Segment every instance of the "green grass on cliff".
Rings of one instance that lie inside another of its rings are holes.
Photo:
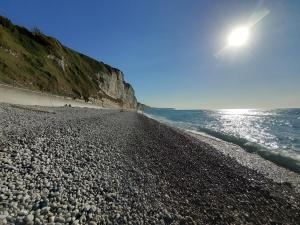
[[[46,92],[57,94],[70,96],[76,98],[82,98],[86,99],[90,97],[102,98],[104,94],[99,94],[98,81],[96,74],[100,72],[109,73],[115,69],[101,62],[99,62],[89,57],[74,51],[64,46],[57,40],[44,34],[36,29],[33,33],[24,28],[13,24],[6,18],[0,16],[0,82]],[[64,59],[66,65],[64,70],[51,56],[53,56],[59,59]]]

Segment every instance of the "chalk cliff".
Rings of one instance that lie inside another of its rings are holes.
[[[110,107],[121,107],[131,109],[137,109],[137,101],[135,95],[134,90],[130,84],[125,82],[123,73],[118,69],[112,67],[100,61],[98,61],[64,46],[56,39],[45,35],[36,28],[30,31],[25,28],[13,24],[7,18],[0,16],[0,82],[39,91],[62,95],[93,102],[100,105]]]

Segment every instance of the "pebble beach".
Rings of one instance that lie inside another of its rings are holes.
[[[103,224],[300,224],[300,195],[289,182],[279,183],[248,167],[239,163],[234,159],[217,150],[206,142],[202,142],[192,136],[134,112],[111,109],[97,109],[62,107],[41,107],[0,104],[0,224],[75,224],[86,224],[90,225]]]

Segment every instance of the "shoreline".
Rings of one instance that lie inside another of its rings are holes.
[[[204,142],[210,145],[223,154],[232,158],[236,160],[240,164],[256,171],[262,174],[268,178],[278,183],[290,183],[294,187],[297,192],[300,192],[300,174],[297,173],[289,169],[279,165],[274,162],[270,160],[266,159],[258,154],[249,152],[245,149],[238,145],[221,139],[210,135],[205,133],[192,130],[188,130],[183,128],[178,127],[167,121],[164,121],[146,113],[142,114],[148,118],[171,127],[195,138],[201,142]]]
[[[191,131],[185,131],[190,135],[194,137],[200,141],[206,143],[210,145],[223,154],[232,158],[236,160],[240,164],[250,169],[252,169],[270,179],[278,183],[288,183],[292,185],[299,194],[300,192],[300,175],[292,171],[278,165],[254,153],[250,153],[241,147],[235,144],[228,142],[224,141],[220,139],[199,134],[200,133],[195,133]]]
[[[0,223],[4,221],[9,224],[49,224],[53,223],[86,224],[126,224],[130,222],[134,224],[277,224],[296,224],[300,217],[300,196],[290,184],[275,182],[260,173],[242,165],[228,155],[222,153],[211,145],[200,140],[187,133],[134,112],[111,109],[104,110],[84,108],[54,107],[35,110],[35,107],[14,107],[0,103],[0,157],[2,164],[0,168],[1,179],[0,184]]]

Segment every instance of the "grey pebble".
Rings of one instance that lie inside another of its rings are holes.
[[[203,143],[199,143],[179,131],[156,122],[134,112],[123,112],[113,109],[98,110],[94,109],[57,107],[52,108],[42,107],[42,113],[35,107],[12,106],[0,103],[0,132],[5,138],[0,138],[0,156],[4,166],[0,166],[0,224],[76,224],[80,225],[113,224],[201,224],[217,222],[221,224],[268,224],[273,220],[279,220],[284,224],[297,224],[297,216],[295,212],[300,210],[299,196],[295,194],[290,186],[274,183],[258,174],[238,164],[234,161],[218,153],[211,147]],[[240,209],[242,213],[235,212],[235,208]],[[223,217],[222,222],[216,220]]]

